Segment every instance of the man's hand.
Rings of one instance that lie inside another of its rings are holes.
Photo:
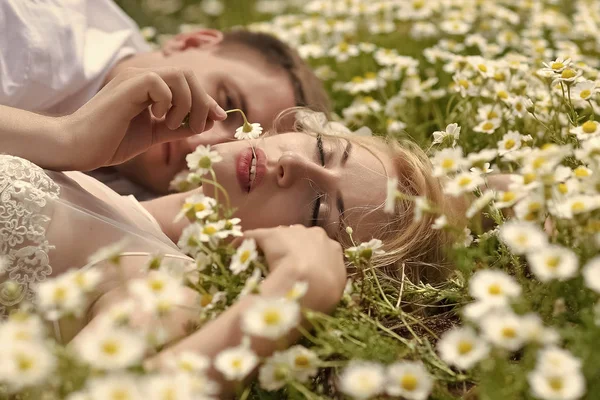
[[[201,133],[211,128],[214,122],[224,120],[227,116],[220,106],[203,90],[192,70],[170,67],[145,69],[131,68],[124,70],[112,80],[93,98],[73,114],[61,119],[60,128],[67,139],[67,146],[71,151],[69,155],[73,169],[84,171],[122,163],[136,156],[156,144],[177,140]],[[181,125],[189,113],[189,124]]]

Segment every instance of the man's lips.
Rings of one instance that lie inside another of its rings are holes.
[[[248,193],[255,189],[262,181],[266,173],[267,168],[266,165],[266,154],[261,149],[248,147],[240,152],[236,159],[236,174],[240,187],[243,191]],[[253,158],[256,158],[256,170],[252,182],[250,179],[250,170]]]
[[[163,155],[165,163],[168,166],[170,162],[171,158],[171,152],[172,146],[168,142],[163,144]]]

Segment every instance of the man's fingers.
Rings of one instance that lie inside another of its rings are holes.
[[[192,101],[192,95],[191,90],[184,75],[181,71],[174,69],[170,69],[165,71],[163,78],[170,88],[172,93],[172,104],[166,118],[166,125],[172,129],[177,129],[181,124],[186,116],[190,112]]]
[[[139,81],[146,88],[146,100],[149,96],[152,103],[151,110],[153,115],[158,118],[162,118],[168,111],[172,101],[172,94],[170,88],[158,74],[151,72],[140,76]],[[142,98],[140,98],[141,102],[143,102]]]
[[[204,132],[206,129],[206,123],[212,99],[204,90],[200,84],[195,74],[191,71],[184,71],[184,75],[191,91],[192,102],[190,114],[189,126],[197,134]]]

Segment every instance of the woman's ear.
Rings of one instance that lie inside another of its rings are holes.
[[[190,32],[181,33],[174,36],[163,44],[162,49],[163,54],[167,56],[180,51],[184,51],[191,48],[195,48],[199,49],[214,46],[220,43],[223,39],[223,33],[220,31],[212,29],[201,29]]]

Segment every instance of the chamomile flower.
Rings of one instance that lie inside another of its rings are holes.
[[[498,154],[501,156],[518,149],[521,147],[521,136],[518,132],[514,131],[509,131],[501,138],[503,139],[497,142],[498,150]]]
[[[245,271],[250,265],[258,256],[258,254],[255,239],[245,239],[242,243],[238,248],[236,252],[233,256],[229,267],[235,276],[236,275],[243,271]]]
[[[239,296],[243,296],[249,294],[255,294],[259,293],[259,285],[262,278],[262,274],[260,268],[255,268],[252,272],[251,276],[247,279],[241,292]]]
[[[593,290],[597,293],[600,293],[600,257],[595,257],[587,262],[583,269],[582,273],[584,278],[585,283],[587,287]]]
[[[530,386],[532,395],[539,399],[548,400],[575,400],[581,398],[585,392],[585,381],[583,376],[580,371],[544,371],[537,369],[529,373],[527,378]]]
[[[516,202],[522,198],[522,194],[509,190],[507,191],[500,191],[496,192],[496,197],[494,205],[498,209],[510,207],[516,203]]]
[[[577,274],[578,268],[578,258],[571,250],[557,245],[547,245],[529,253],[527,257],[531,270],[540,281],[545,282],[556,279],[562,281],[572,278]]]
[[[446,215],[441,215],[435,219],[434,222],[431,227],[432,229],[437,230],[443,229],[448,226],[448,220]]]
[[[205,373],[210,365],[210,359],[207,357],[195,352],[189,351],[185,351],[171,356],[166,359],[165,364],[168,369],[169,370],[176,373],[181,373],[197,375]]]
[[[478,213],[485,207],[493,200],[495,196],[495,192],[491,190],[487,190],[479,197],[474,201],[470,205],[465,214],[466,217],[470,219],[476,214]]]
[[[373,362],[353,361],[342,371],[339,382],[339,387],[342,392],[356,399],[366,399],[384,392],[386,382],[385,371],[381,365]]]
[[[521,293],[521,287],[513,277],[502,271],[498,270],[484,269],[474,273],[469,282],[469,292],[472,297],[480,301],[499,306],[508,306],[511,299],[517,298]]]
[[[547,238],[540,228],[532,223],[516,221],[509,221],[500,226],[500,237],[503,242],[508,245],[512,252],[516,254],[523,254],[534,250],[538,250],[547,244]]]
[[[576,195],[570,196],[554,204],[554,208],[550,211],[555,215],[567,219],[571,219],[577,215],[586,213],[600,208],[600,200],[597,195],[589,195],[580,194]]]
[[[510,311],[505,310],[490,313],[483,317],[480,326],[484,335],[490,343],[507,350],[515,351],[522,347],[525,341],[521,325],[521,321],[519,317]]]
[[[211,215],[215,212],[216,200],[200,193],[196,193],[186,199],[180,211],[175,218],[174,222],[176,222],[186,217],[192,221],[197,219],[201,220]]]
[[[587,140],[600,134],[600,124],[596,121],[589,120],[577,127],[570,130],[570,133],[576,135],[579,140]]]
[[[201,145],[195,149],[195,151],[187,155],[186,158],[187,165],[190,171],[194,172],[200,175],[203,175],[209,172],[212,168],[213,164],[222,161],[222,157],[215,151],[211,149],[210,145],[205,146]]]
[[[414,362],[410,361],[401,361],[387,366],[387,376],[386,391],[389,396],[397,396],[411,400],[423,400],[429,397],[433,384],[433,380],[424,366],[422,362],[418,361]]]
[[[308,282],[304,281],[298,281],[300,282],[295,282],[292,288],[285,294],[285,298],[289,300],[297,300],[303,297],[306,293],[308,289]]]
[[[126,328],[98,329],[92,331],[88,331],[75,342],[75,346],[81,358],[95,368],[106,370],[113,370],[120,369],[132,366],[140,362],[146,349],[144,341],[140,335],[132,330]]]
[[[548,63],[544,62],[543,64],[545,67],[543,70],[546,72],[550,72],[555,74],[559,74],[567,68],[571,66],[572,62],[570,58],[560,58],[560,57],[556,59],[555,60]]]
[[[434,167],[433,175],[437,177],[445,176],[449,174],[460,170],[467,163],[463,156],[462,147],[458,146],[455,148],[449,148],[441,150],[435,153],[432,158],[431,161]]]
[[[433,132],[433,144],[442,144],[446,143],[453,147],[455,146],[460,135],[461,128],[456,122],[451,124],[447,125],[445,131],[437,131]]]
[[[571,95],[574,99],[586,101],[592,99],[598,92],[595,82],[587,80],[578,83],[571,89]]]
[[[0,343],[9,344],[7,343],[26,342],[36,342],[44,337],[45,333],[45,328],[41,319],[36,315],[20,311],[11,314],[8,320],[0,324]]]
[[[86,304],[84,292],[70,279],[68,275],[64,275],[49,279],[38,284],[36,293],[37,295],[37,304],[39,309],[45,316],[48,320],[57,320],[67,315],[73,315],[77,316],[82,314]]]
[[[76,270],[74,269],[70,270],[64,274],[65,279],[69,280],[77,287],[82,291],[86,293],[92,292],[96,287],[100,281],[102,277],[102,272],[97,268],[89,268],[87,269],[80,269]]]
[[[454,177],[450,180],[444,185],[444,192],[449,195],[454,196],[459,196],[463,194],[472,192],[485,182],[483,179],[478,173],[470,172],[460,172]]]
[[[473,129],[473,131],[483,133],[489,134],[493,134],[498,128],[502,122],[498,119],[493,119],[491,120],[485,120],[481,122],[476,126]]]
[[[368,242],[361,243],[357,246],[350,247],[345,250],[345,254],[347,258],[358,257],[363,260],[368,261],[375,255],[381,255],[385,253],[385,251],[381,249],[383,245],[382,241],[378,239],[372,239]]]
[[[220,352],[216,357],[214,363],[214,367],[223,374],[226,379],[232,381],[241,381],[251,372],[258,363],[258,357],[250,348],[249,341],[245,337],[241,344],[235,347],[229,348]]]
[[[108,262],[116,265],[119,264],[121,255],[125,250],[129,243],[129,239],[123,239],[119,241],[107,246],[101,248],[88,257],[88,264],[93,265],[101,262],[108,261]]]
[[[242,319],[242,330],[247,334],[254,336],[272,339],[277,339],[288,333],[292,329],[297,326],[300,320],[300,308],[297,302],[284,299],[271,300],[261,299],[257,299],[254,303],[245,313]]]
[[[558,332],[552,328],[544,327],[542,320],[536,313],[528,313],[520,317],[521,323],[522,334],[527,342],[536,343],[546,345],[556,344],[560,339]]]
[[[2,360],[0,364],[0,381],[7,384],[11,391],[15,391],[26,387],[38,385],[49,378],[56,365],[56,361],[54,357],[46,347],[38,342],[19,342],[5,343],[0,352],[0,356]]]
[[[142,394],[134,376],[126,373],[116,373],[114,374],[96,377],[88,381],[88,399],[93,400],[112,399],[143,400]]]
[[[300,382],[306,382],[317,374],[318,370],[318,365],[319,359],[316,353],[300,345],[294,345],[284,352],[290,367],[290,372],[294,379]]]
[[[442,360],[463,370],[469,369],[481,360],[486,357],[489,351],[489,346],[484,340],[478,337],[473,329],[469,327],[456,327],[444,333],[437,345],[438,351]]]
[[[263,130],[262,126],[258,123],[245,123],[241,127],[237,128],[235,132],[234,137],[239,140],[243,140],[256,139],[262,134]]]

